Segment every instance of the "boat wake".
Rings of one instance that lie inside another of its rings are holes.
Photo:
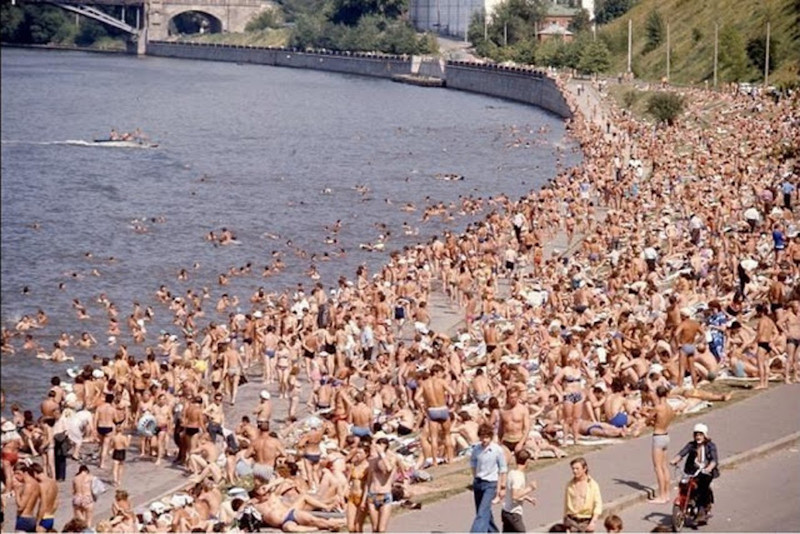
[[[2,140],[2,145],[36,145],[40,146],[55,145],[77,146],[90,147],[119,148],[137,148],[142,149],[155,148],[159,145],[151,143],[141,143],[134,141],[91,141],[76,139],[70,139],[61,141],[34,141],[12,140]]]

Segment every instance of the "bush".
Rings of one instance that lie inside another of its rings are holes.
[[[624,93],[622,97],[623,103],[627,109],[631,109],[636,102],[639,98],[640,94],[637,90],[629,90]]]
[[[761,35],[751,39],[747,42],[746,52],[750,62],[763,75],[765,65],[766,55],[766,35]],[[771,34],[769,41],[769,73],[772,73],[782,61],[782,51],[778,40]]]
[[[580,50],[579,59],[577,67],[582,73],[593,74],[605,71],[610,67],[610,54],[608,48],[602,40],[589,42]]]
[[[678,117],[683,111],[685,102],[683,97],[677,93],[665,92],[659,92],[652,95],[648,100],[646,111],[655,118],[658,122],[673,125]]]
[[[269,28],[280,28],[283,24],[282,16],[277,9],[268,8],[257,15],[246,24],[245,31],[250,32],[257,31]]]
[[[741,81],[747,76],[748,70],[748,60],[743,39],[738,31],[732,25],[725,25],[721,30],[719,36],[719,65],[720,79],[724,82],[737,81]]]

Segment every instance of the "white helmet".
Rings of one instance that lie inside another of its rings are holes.
[[[693,429],[693,433],[701,433],[705,436],[708,436],[708,426],[702,423],[699,423],[695,425]]]

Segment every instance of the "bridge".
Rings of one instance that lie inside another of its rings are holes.
[[[192,12],[202,14],[210,20],[208,31],[213,33],[226,32],[242,32],[249,21],[263,11],[275,7],[271,0],[26,0],[41,3],[48,3],[119,29],[129,34],[128,51],[144,55],[147,41],[162,41],[170,38],[173,19],[182,14]],[[119,6],[119,18],[97,8],[101,6]]]

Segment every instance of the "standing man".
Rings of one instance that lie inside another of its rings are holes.
[[[595,532],[596,524],[603,511],[601,494],[599,486],[595,480],[589,476],[587,463],[583,457],[579,457],[570,462],[573,477],[566,486],[564,512],[564,523],[571,532]]]
[[[436,464],[439,453],[440,438],[444,440],[445,457],[447,462],[452,463],[454,456],[454,450],[450,434],[451,420],[446,394],[450,394],[451,398],[455,397],[456,393],[447,380],[444,368],[441,364],[437,363],[431,367],[431,376],[422,382],[421,386],[418,390],[416,401],[420,404],[420,395],[427,410],[430,432],[430,439],[432,450],[432,456],[431,461]]]
[[[669,502],[670,480],[667,452],[670,440],[668,432],[668,428],[675,416],[675,412],[667,402],[668,390],[664,385],[659,385],[656,389],[656,404],[651,413],[651,419],[654,429],[652,440],[652,460],[656,475],[658,488],[656,496],[648,502],[656,504],[664,504]]]
[[[503,532],[527,532],[523,519],[523,505],[526,501],[536,505],[536,499],[530,495],[536,490],[537,486],[535,480],[526,485],[525,468],[531,454],[525,449],[520,449],[515,455],[516,468],[508,471],[505,501],[501,514]]]
[[[775,341],[779,333],[778,329],[775,323],[768,314],[768,307],[764,304],[758,304],[756,307],[756,317],[758,320],[756,328],[756,336],[757,352],[756,350],[759,384],[752,389],[766,389],[768,386],[769,372],[769,359],[774,350],[771,343]]]
[[[476,510],[476,516],[471,527],[471,532],[499,532],[492,514],[491,505],[500,501],[505,495],[507,465],[503,448],[493,441],[494,431],[491,424],[483,423],[478,430],[479,444],[473,447],[470,462],[473,475],[473,491]]]
[[[46,475],[40,464],[32,464],[31,471],[34,477],[39,484],[40,494],[39,508],[37,516],[37,525],[44,531],[49,531],[54,529],[54,520],[58,505],[58,493],[59,489],[56,480]]]
[[[687,367],[691,377],[692,385],[696,387],[699,380],[695,365],[696,343],[703,342],[704,332],[701,324],[692,318],[692,309],[685,308],[680,311],[682,319],[681,323],[677,327],[674,333],[675,344],[679,350],[679,369],[678,378],[676,384],[680,388],[683,384],[684,378]]]
[[[519,402],[520,391],[515,385],[508,389],[507,398],[507,406],[500,413],[500,423],[498,433],[498,439],[501,444],[510,451],[509,459],[518,452],[524,450],[530,429],[530,415],[527,407]]]

